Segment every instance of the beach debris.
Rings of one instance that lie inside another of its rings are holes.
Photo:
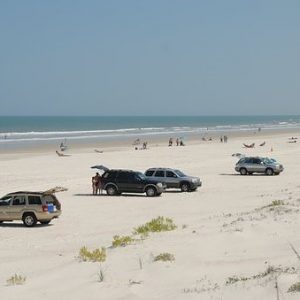
[[[255,147],[255,143],[249,144],[250,145],[243,143],[244,148],[254,148]]]
[[[289,244],[291,248],[299,260],[300,260],[300,255],[295,248],[292,243],[289,242]]]
[[[59,192],[63,192],[68,190],[69,189],[64,187],[58,186],[55,187],[50,189],[43,192],[43,194],[53,194]]]
[[[67,157],[72,155],[69,155],[62,153],[58,151],[56,151],[56,154],[61,157]]]
[[[264,141],[263,143],[259,144],[259,146],[263,146],[267,143]]]
[[[103,153],[103,151],[101,150],[95,149],[93,150],[97,153]]]
[[[137,281],[129,279],[129,285],[141,284],[143,281]]]

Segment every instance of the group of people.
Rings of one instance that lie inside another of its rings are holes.
[[[102,186],[101,177],[99,173],[97,172],[95,176],[92,177],[92,185],[93,195],[102,194]]]
[[[183,142],[182,138],[176,138],[176,146],[185,146],[184,142]],[[170,137],[168,146],[173,146],[173,138],[171,138]]]
[[[220,136],[220,142],[222,143],[224,143],[222,142],[227,143],[228,139],[228,138],[225,134],[224,136]]]
[[[138,146],[135,146],[135,150],[142,150],[149,149],[147,147],[148,143],[149,142],[145,141],[142,143],[142,147],[139,148]]]

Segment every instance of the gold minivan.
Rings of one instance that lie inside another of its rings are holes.
[[[60,203],[54,194],[45,192],[37,192],[19,191],[21,192],[10,193],[1,198],[0,199],[0,223],[7,221],[22,220],[26,227],[31,227],[35,226],[38,221],[42,224],[49,224],[53,218],[58,218],[61,214],[61,205]]]

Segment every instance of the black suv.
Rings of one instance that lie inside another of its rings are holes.
[[[129,170],[115,170],[111,169],[113,170],[108,170],[103,174],[101,182],[102,184],[102,189],[105,189],[108,195],[119,195],[123,192],[130,193],[146,193],[147,196],[151,197],[155,196],[159,196],[164,191],[164,187],[162,183],[155,180],[152,180],[146,177],[143,173]]]

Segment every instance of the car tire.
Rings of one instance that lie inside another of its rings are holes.
[[[269,168],[267,168],[265,172],[266,175],[270,176],[274,174],[274,173],[273,169]]]
[[[118,192],[116,187],[113,185],[108,185],[106,189],[107,195],[112,196],[117,195]]]
[[[157,195],[157,189],[156,191],[155,187],[149,186],[151,187],[147,187],[145,192],[147,193],[145,194],[149,197],[153,197]]]
[[[36,216],[32,213],[25,213],[22,218],[23,224],[27,227],[32,227],[36,225],[37,221]]]
[[[181,183],[180,187],[182,192],[189,192],[190,191],[190,187],[189,183],[185,182],[184,182],[182,183]]]
[[[46,221],[40,221],[41,224],[46,225],[50,223],[52,221],[50,220]]]
[[[241,168],[240,170],[240,174],[243,175],[243,176],[248,174],[248,172],[246,168]]]

